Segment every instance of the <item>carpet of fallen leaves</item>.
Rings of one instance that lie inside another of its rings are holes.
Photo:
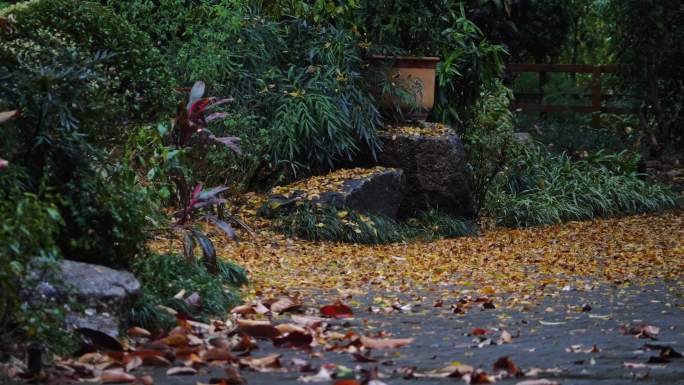
[[[442,136],[454,133],[453,129],[446,125],[439,123],[426,123],[422,126],[414,125],[387,125],[380,132],[387,135],[410,136]]]
[[[518,385],[540,385],[561,384],[538,377],[558,374],[560,369],[520,368],[508,356],[500,356],[488,370],[454,361],[445,366],[394,366],[392,359],[400,354],[378,355],[381,351],[394,351],[413,345],[417,337],[395,334],[367,324],[367,312],[358,328],[352,321],[362,309],[351,300],[351,292],[384,291],[388,293],[408,292],[414,302],[377,297],[367,311],[380,314],[411,313],[413,302],[426,312],[432,309],[450,316],[520,306],[526,308],[535,295],[547,289],[580,293],[605,283],[638,283],[666,279],[681,280],[684,273],[684,212],[597,220],[529,229],[494,229],[483,231],[479,237],[442,240],[438,242],[367,246],[295,240],[270,232],[264,219],[251,218],[257,229],[255,237],[237,244],[223,241],[216,233],[214,239],[225,256],[249,268],[254,298],[231,310],[226,316],[203,324],[168,308],[162,309],[177,315],[177,328],[154,331],[133,327],[119,340],[91,328],[76,329],[82,338],[82,355],[60,358],[38,377],[27,374],[23,364],[0,364],[0,372],[11,378],[27,379],[53,385],[85,381],[150,385],[169,376],[190,376],[190,383],[198,383],[196,376],[206,377],[220,369],[220,377],[209,378],[209,384],[246,385],[245,374],[271,372],[297,374],[296,382],[320,382],[338,385],[385,385],[384,378],[461,380],[468,384],[486,384],[513,380]],[[467,333],[477,348],[510,344],[521,335],[502,328],[474,327]],[[660,353],[646,362],[626,362],[622,365],[629,370],[647,368],[683,358],[672,346],[650,344],[643,347]],[[615,333],[655,340],[661,331],[658,326],[639,323],[618,328]],[[298,289],[337,289],[338,300],[318,295],[321,305],[299,295]],[[417,294],[422,289],[436,286],[449,292],[442,300],[422,306],[426,299]],[[596,343],[592,346],[574,345],[564,348],[566,353],[589,354],[601,352]],[[371,363],[370,369],[359,364],[354,368],[335,362],[349,355],[356,364]],[[587,304],[568,310],[574,314],[590,313],[593,307]],[[178,247],[168,241],[157,241],[155,248]],[[495,295],[514,292],[505,305]],[[538,319],[540,327],[566,324]],[[278,351],[268,354],[258,349],[271,346]],[[610,315],[593,315],[595,319],[610,320]],[[291,358],[285,351],[305,353]],[[531,335],[534,329],[524,331]]]
[[[548,286],[561,288],[591,279],[594,284],[673,278],[684,276],[684,212],[670,212],[661,214],[642,215],[568,223],[554,226],[523,229],[495,228],[482,231],[479,236],[440,240],[430,243],[393,244],[373,246],[326,242],[312,242],[289,238],[268,229],[268,223],[254,215],[244,218],[248,223],[257,225],[256,237],[245,236],[240,244],[224,240],[217,232],[214,238],[220,255],[247,268],[252,283],[251,290],[256,294],[272,292],[279,293],[295,289],[337,289],[370,287],[381,290],[406,291],[411,289],[441,285],[468,286],[486,293],[533,293]],[[175,241],[159,241],[154,244],[154,248],[179,250]]]
[[[272,189],[271,195],[279,195],[289,197],[297,193],[304,193],[307,198],[318,198],[322,193],[329,192],[338,191],[345,182],[354,179],[364,179],[378,173],[381,173],[390,169],[380,166],[369,168],[362,168],[340,169],[328,174],[318,176],[314,176],[292,184],[284,186],[278,186]]]

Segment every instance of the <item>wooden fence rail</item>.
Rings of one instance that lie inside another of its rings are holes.
[[[617,66],[613,65],[600,65],[596,66],[590,65],[562,64],[508,64],[505,70],[509,73],[517,73],[530,72],[539,74],[539,93],[535,94],[523,94],[526,96],[538,96],[539,102],[535,103],[515,101],[511,103],[511,110],[527,113],[588,113],[593,114],[592,119],[592,126],[596,128],[600,126],[600,117],[597,112],[602,112],[619,114],[628,112],[627,110],[618,108],[604,107],[602,102],[610,95],[602,95],[601,79],[601,75],[605,73],[613,73],[617,72]],[[543,103],[543,86],[546,82],[547,73],[587,73],[591,74],[591,106],[548,105]]]

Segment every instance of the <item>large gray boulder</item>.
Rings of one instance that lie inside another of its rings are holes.
[[[403,198],[404,188],[404,172],[399,169],[377,167],[370,169],[343,169],[327,175],[313,177],[292,185],[274,188],[269,199],[269,206],[273,208],[290,204],[299,201],[307,201],[316,206],[332,206],[338,209],[348,209],[360,212],[383,215],[392,218],[396,218]]]
[[[463,144],[456,134],[444,129],[431,131],[429,127],[417,132],[395,130],[381,131],[380,136],[383,142],[383,151],[378,154],[377,163],[383,166],[403,169],[406,180],[407,190],[400,208],[400,217],[407,217],[421,211],[433,208],[454,216],[469,218],[475,216],[475,210],[471,187],[472,173]]]
[[[45,274],[39,271],[33,272],[42,278],[37,287],[39,294],[47,298],[54,298],[57,303],[64,303],[68,297],[74,299],[83,309],[75,310],[66,315],[70,327],[86,327],[102,331],[114,337],[118,336],[119,328],[126,319],[129,310],[140,294],[141,290],[140,283],[132,273],[113,269],[103,266],[67,260],[61,260],[54,269],[46,270]]]

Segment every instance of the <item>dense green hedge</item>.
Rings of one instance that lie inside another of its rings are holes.
[[[66,44],[70,50],[75,51],[84,59],[100,56],[101,74],[106,80],[107,98],[102,100],[107,106],[99,111],[105,115],[98,123],[109,127],[150,120],[159,116],[171,106],[173,81],[161,56],[147,35],[108,8],[94,2],[78,0],[34,0],[14,5],[0,10],[0,17],[6,18],[12,25],[11,30],[0,29],[0,40],[6,48],[1,51],[0,61],[9,67],[17,66],[16,60],[21,60],[26,51],[34,51],[32,55],[40,55],[42,60],[49,60],[53,49]],[[46,39],[46,35],[51,35],[52,39]],[[35,52],[38,47],[43,51]]]

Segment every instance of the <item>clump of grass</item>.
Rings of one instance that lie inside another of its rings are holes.
[[[574,160],[565,153],[553,154],[541,148],[533,147],[524,151],[517,164],[513,166],[492,190],[488,200],[488,213],[500,224],[508,226],[530,226],[560,223],[567,220],[579,220],[621,214],[629,214],[662,210],[676,206],[676,197],[668,188],[645,181],[637,171],[637,159],[624,152],[616,154],[607,154],[600,151],[584,159]]]
[[[144,257],[138,258],[134,263],[133,269],[142,283],[143,294],[131,311],[130,318],[130,323],[153,329],[173,324],[175,320],[163,311],[159,311],[158,305],[166,306],[199,319],[207,319],[213,316],[223,316],[227,310],[241,302],[237,293],[238,288],[248,283],[246,272],[240,267],[230,262],[224,261],[219,261],[219,275],[210,274],[202,264],[192,264],[180,255],[174,254],[151,254]],[[173,298],[180,290],[185,290],[189,294],[196,292],[200,295],[202,302],[201,309],[193,309],[183,301]]]
[[[383,244],[417,240],[431,241],[437,238],[463,236],[472,234],[476,231],[473,225],[463,220],[450,217],[436,210],[432,210],[422,213],[417,217],[402,223],[381,215],[365,214],[350,210],[342,210],[329,206],[319,208],[304,204],[287,211],[282,211],[274,213],[262,210],[262,215],[270,216],[273,220],[273,226],[276,230],[289,236],[318,241],[332,241],[363,244]]]
[[[403,225],[405,237],[412,239],[420,239],[429,242],[437,239],[450,238],[472,235],[477,234],[477,227],[475,223],[461,218],[456,218],[434,209],[419,213],[416,218],[411,218]]]

